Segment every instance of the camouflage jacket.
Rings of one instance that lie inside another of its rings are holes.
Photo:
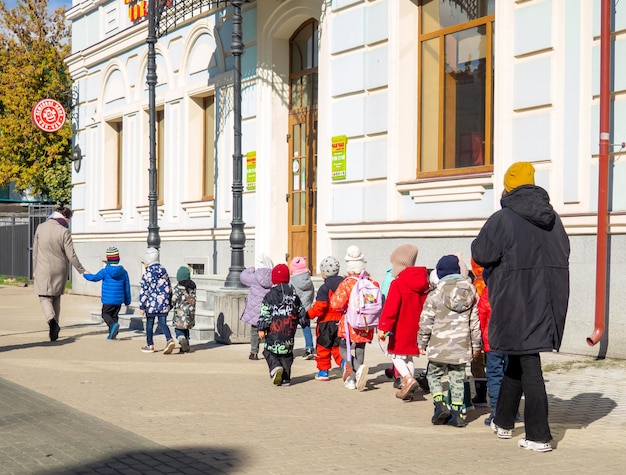
[[[172,322],[175,328],[182,330],[187,330],[193,328],[195,324],[196,294],[196,284],[191,280],[185,280],[176,284],[172,298],[173,317]]]
[[[460,364],[469,362],[472,357],[472,351],[481,349],[481,334],[476,302],[476,288],[459,274],[452,274],[441,279],[434,290],[430,292],[424,303],[420,319],[420,327],[418,335],[418,345],[421,350],[426,350],[426,355],[428,359],[436,362],[450,364]]]

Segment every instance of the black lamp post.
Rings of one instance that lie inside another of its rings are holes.
[[[243,191],[242,174],[241,131],[241,58],[244,48],[242,36],[242,20],[241,7],[246,0],[231,0],[233,11],[233,24],[231,49],[234,61],[233,98],[234,130],[233,176],[232,192],[233,196],[233,215],[230,238],[231,250],[231,264],[225,283],[225,287],[235,288],[242,287],[239,277],[244,268],[243,252],[245,244],[244,223],[242,219],[242,195]],[[149,219],[147,243],[149,247],[159,248],[160,244],[159,228],[157,222],[157,180],[156,157],[156,86],[157,82],[155,45],[157,41],[157,17],[161,18],[161,14],[167,7],[167,2],[163,0],[148,0],[148,35],[146,41],[148,46],[146,82],[148,86],[149,106]],[[183,19],[196,7],[219,4],[221,0],[200,0],[195,3],[191,0],[179,0],[180,9],[175,9],[169,20],[169,24],[175,24],[178,18]]]
[[[148,197],[149,209],[149,218],[147,242],[148,247],[153,247],[159,249],[161,240],[159,233],[157,210],[157,180],[156,157],[156,87],[157,82],[155,45],[157,41],[156,24],[157,4],[157,0],[148,0],[148,35],[146,41],[148,45],[147,66],[146,82],[148,86],[149,110],[149,189]]]
[[[232,288],[243,287],[239,277],[244,268],[244,258],[243,253],[245,242],[244,223],[242,219],[242,195],[243,191],[242,174],[241,129],[242,122],[241,111],[241,57],[243,53],[242,24],[241,6],[244,0],[230,0],[233,7],[233,21],[231,49],[233,57],[233,103],[234,125],[233,182],[232,186],[233,204],[233,218],[231,224],[230,244],[231,248],[231,265],[225,283],[225,288]]]

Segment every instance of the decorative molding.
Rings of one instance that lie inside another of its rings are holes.
[[[493,187],[492,175],[488,176],[462,179],[447,179],[432,181],[405,182],[396,184],[396,190],[402,194],[409,194],[415,203],[428,203],[458,201],[466,201],[481,200],[486,190]]]
[[[102,209],[98,211],[104,222],[120,222],[122,218],[123,214],[122,209]]]
[[[141,215],[142,220],[147,221],[149,220],[149,205],[145,205],[141,206],[137,206],[136,208],[137,212]],[[157,207],[157,216],[159,220],[163,218],[164,214],[164,207],[165,206],[161,205]]]
[[[209,218],[213,216],[214,206],[214,199],[209,201],[182,202],[181,206],[190,218]]]

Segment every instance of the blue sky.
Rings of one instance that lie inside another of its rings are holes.
[[[70,8],[72,4],[72,0],[48,0],[48,4],[51,10],[53,11],[63,5],[68,9]],[[15,6],[16,2],[16,0],[4,0],[8,8],[11,8]]]

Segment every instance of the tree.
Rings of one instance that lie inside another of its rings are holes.
[[[65,9],[61,8],[52,13],[48,9],[48,0],[17,0],[15,7],[9,8],[0,0],[0,186],[6,186],[13,181],[18,191],[28,190],[33,194],[38,194],[51,201],[69,203],[71,198],[71,160],[72,128],[69,120],[58,132],[49,133],[39,130],[31,121],[31,110],[36,102],[47,97],[55,99],[67,106],[71,98],[72,82],[63,60],[70,54],[70,31],[64,17]]]

